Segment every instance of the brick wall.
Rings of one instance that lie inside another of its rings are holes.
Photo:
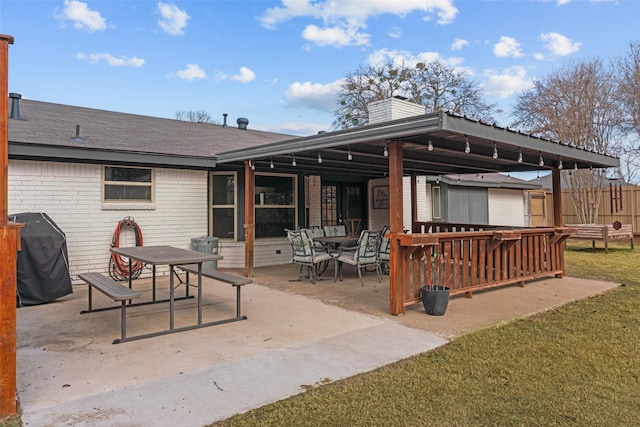
[[[207,172],[171,169],[155,169],[155,203],[150,206],[131,204],[102,204],[101,199],[101,166],[71,163],[42,162],[11,160],[9,164],[9,213],[36,212],[46,212],[66,234],[71,276],[74,282],[78,273],[89,271],[107,272],[111,240],[118,221],[128,216],[133,217],[142,230],[145,245],[170,245],[189,248],[191,243],[190,239],[207,234]],[[133,233],[124,233],[121,237],[121,247],[135,244]]]

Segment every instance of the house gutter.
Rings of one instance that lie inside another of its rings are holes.
[[[168,166],[172,167],[206,169],[215,167],[215,160],[211,157],[183,156],[172,154],[161,154],[106,150],[42,145],[38,144],[9,143],[9,158],[19,160],[25,160],[77,162],[107,163],[130,164],[141,164],[153,166]]]

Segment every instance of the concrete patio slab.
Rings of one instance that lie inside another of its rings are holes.
[[[302,392],[306,389],[361,373],[441,346],[454,337],[543,311],[614,288],[618,284],[569,278],[540,280],[520,288],[515,286],[475,293],[472,299],[453,297],[444,316],[427,316],[420,305],[410,306],[404,316],[388,315],[388,280],[378,283],[374,275],[366,277],[364,286],[346,270],[344,282],[323,281],[313,284],[287,281],[298,272],[294,266],[256,268],[254,283],[243,288],[243,312],[248,320],[114,345],[110,342],[119,336],[119,311],[115,310],[79,315],[87,304],[86,285],[75,286],[72,294],[53,303],[18,309],[18,389],[25,426],[201,426]],[[204,321],[230,317],[235,311],[234,291],[231,286],[205,281]],[[130,335],[162,329],[168,327],[168,312],[165,304],[129,309]],[[195,300],[177,302],[176,327],[196,322]],[[148,293],[149,279],[138,280],[136,288]],[[165,278],[159,280],[159,289],[167,288]],[[114,304],[104,298],[94,304]]]

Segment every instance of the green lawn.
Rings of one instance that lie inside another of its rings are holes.
[[[614,245],[608,255],[601,249],[591,250],[589,244],[571,243],[565,252],[568,275],[619,282],[622,286],[606,294],[568,305],[525,320],[521,320],[461,337],[438,349],[371,372],[309,390],[304,393],[246,413],[216,424],[220,426],[561,426],[640,426],[640,249],[630,250],[627,245]],[[19,426],[19,422],[0,422],[0,427]]]
[[[640,250],[630,250],[628,245],[614,245],[606,255],[602,249],[590,250],[590,244],[570,243],[565,254],[568,275],[619,282],[624,285],[611,292],[582,301],[524,320],[520,320],[459,338],[436,350],[365,374],[309,390],[304,393],[246,413],[216,424],[222,426],[257,426],[261,425],[314,426],[547,426],[569,425],[592,426],[640,426]]]

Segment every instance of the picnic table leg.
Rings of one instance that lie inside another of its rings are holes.
[[[174,330],[174,266],[170,264],[170,330]],[[155,279],[155,274],[154,276],[154,281]]]
[[[202,325],[202,263],[199,263],[198,266],[198,325]],[[187,290],[189,286],[187,285]]]
[[[154,263],[152,266],[152,301],[155,302],[156,302],[156,266]]]
[[[121,341],[119,342],[124,342],[126,339],[126,308],[127,302],[128,301],[124,300],[121,303],[122,307],[121,308]]]

